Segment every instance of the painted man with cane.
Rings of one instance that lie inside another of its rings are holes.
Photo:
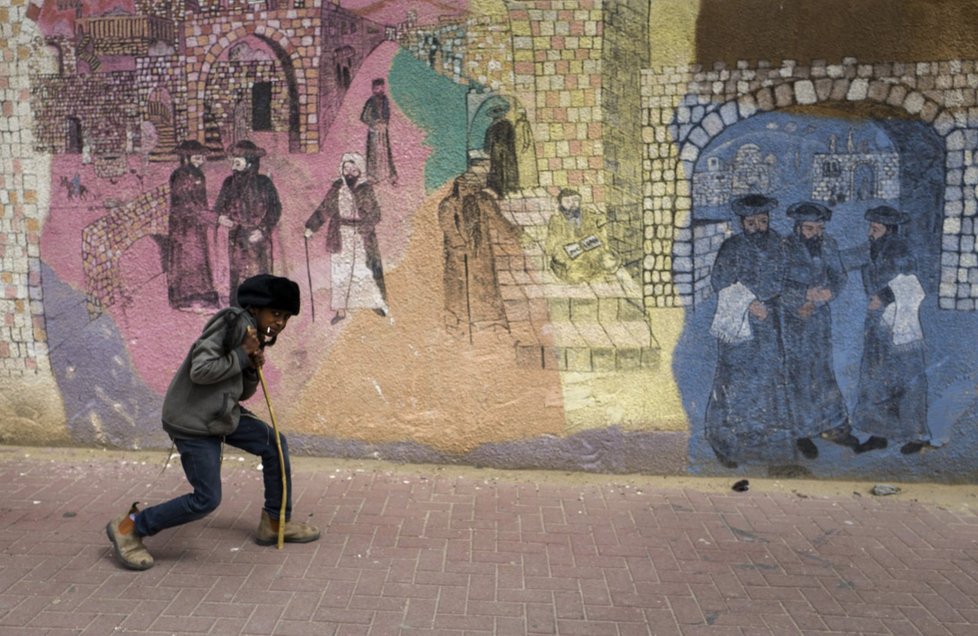
[[[358,153],[346,153],[341,158],[340,177],[334,181],[320,204],[305,223],[304,237],[308,239],[326,224],[326,249],[330,256],[331,288],[331,305],[335,312],[330,324],[335,324],[346,318],[348,309],[368,308],[381,317],[387,317],[389,313],[382,263],[376,228],[381,219],[381,211],[371,183],[367,176],[365,159]]]
[[[261,273],[245,280],[236,291],[239,306],[223,309],[209,320],[173,378],[164,398],[162,417],[163,428],[173,439],[192,492],[140,511],[134,503],[129,512],[109,522],[106,531],[117,559],[128,569],[145,570],[153,566],[155,560],[143,544],[143,538],[154,535],[163,530],[201,519],[216,509],[221,501],[221,456],[224,443],[261,457],[264,482],[264,502],[255,540],[260,545],[275,545],[280,534],[285,542],[303,543],[317,540],[321,533],[315,526],[291,520],[291,474],[287,443],[274,429],[241,406],[240,402],[254,396],[261,381],[265,347],[273,345],[291,317],[300,313],[300,293],[298,285],[289,279]]]

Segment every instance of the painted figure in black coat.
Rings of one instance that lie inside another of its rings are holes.
[[[836,241],[825,233],[825,224],[831,219],[832,209],[814,202],[801,202],[788,207],[786,214],[795,221],[793,232],[785,240],[786,267],[782,293],[783,325],[782,333],[785,353],[785,367],[788,399],[796,429],[796,444],[803,455],[811,459],[817,457],[819,450],[811,438],[820,437],[853,448],[860,442],[851,433],[847,408],[833,368],[831,302],[837,298],[846,282],[846,274]]]
[[[853,424],[857,430],[872,435],[855,450],[861,452],[886,448],[889,439],[904,441],[901,451],[905,454],[917,453],[929,444],[930,434],[927,422],[927,398],[928,388],[925,363],[925,343],[919,320],[919,306],[925,295],[917,277],[917,265],[907,241],[900,234],[900,227],[909,222],[909,215],[888,206],[880,206],[867,211],[865,217],[869,223],[870,259],[862,268],[862,279],[868,299],[857,403]]]
[[[166,255],[168,292],[168,299],[171,307],[183,310],[201,311],[217,308],[218,296],[214,286],[208,244],[208,228],[213,228],[216,219],[207,202],[206,183],[202,168],[208,148],[196,140],[187,140],[177,146],[176,152],[180,158],[181,165],[172,172],[170,179],[170,206]]]
[[[780,329],[781,298],[785,264],[784,247],[781,237],[769,227],[769,214],[777,205],[777,200],[758,194],[750,194],[734,200],[732,206],[743,231],[726,239],[719,249],[711,274],[711,283],[718,296],[717,311],[710,331],[718,340],[718,357],[716,373],[706,412],[705,434],[720,462],[728,467],[736,467],[740,461],[755,460],[774,462],[794,459],[795,434],[790,420],[784,381],[783,356]]]
[[[247,139],[237,142],[227,151],[232,160],[232,174],[225,179],[215,205],[219,223],[229,228],[229,258],[231,301],[235,304],[237,288],[244,279],[263,273],[273,273],[273,234],[281,215],[281,203],[276,189],[270,177],[259,173],[259,160],[266,152]]]

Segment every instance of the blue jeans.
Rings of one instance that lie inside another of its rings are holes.
[[[201,437],[175,440],[186,477],[193,488],[193,492],[145,509],[136,515],[135,530],[140,536],[151,536],[163,530],[203,518],[219,506],[222,494],[221,473],[221,455],[222,437]],[[272,428],[243,409],[237,429],[222,439],[225,443],[262,458],[265,498],[263,509],[273,519],[278,519],[282,498],[281,471]],[[292,486],[289,457],[285,436],[280,436],[285,466],[287,488],[286,519],[290,519]]]

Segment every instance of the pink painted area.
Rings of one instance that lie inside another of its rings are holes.
[[[423,24],[436,22],[443,17],[449,18],[463,15],[468,11],[468,0],[415,0],[411,1],[401,0],[342,0],[340,4],[343,8],[347,9],[365,18],[384,24],[396,24],[406,20],[410,11],[414,11],[417,16],[418,23]]]
[[[56,0],[46,0],[38,17],[38,24],[46,37],[58,36],[73,37],[74,33],[75,12],[73,8],[63,10],[59,9]],[[78,0],[81,7],[81,17],[94,17],[101,16],[116,10],[120,10],[130,14],[135,14],[134,0]]]
[[[339,158],[347,151],[365,152],[366,127],[358,121],[363,104],[370,94],[374,77],[386,77],[399,47],[387,41],[368,57],[355,78],[319,154],[289,154],[286,133],[255,133],[253,140],[268,151],[261,163],[261,171],[273,178],[284,209],[276,237],[275,274],[288,276],[300,284],[303,296],[302,313],[291,321],[277,348],[270,351],[266,377],[274,386],[284,374],[279,364],[286,364],[286,354],[305,349],[305,342],[315,342],[315,350],[323,356],[343,323],[333,328],[329,323],[329,258],[325,251],[325,231],[315,235],[308,243],[318,321],[312,322],[303,232],[305,222],[339,174]],[[149,387],[161,394],[209,316],[170,309],[167,299],[167,284],[156,243],[147,236],[129,248],[121,259],[122,282],[130,297],[128,304],[118,303],[106,311],[121,331],[135,370]],[[127,201],[140,194],[139,181],[131,174],[114,183],[96,178],[91,165],[82,165],[80,155],[59,155],[53,161],[51,213],[44,227],[41,243],[42,259],[67,283],[84,295],[84,281],[80,249],[82,228],[107,213],[102,204],[109,199]],[[425,198],[424,166],[431,150],[424,145],[424,132],[414,126],[392,101],[390,133],[399,180],[397,186],[382,184],[375,187],[383,214],[377,233],[386,272],[393,271],[401,260],[410,237],[412,215]],[[230,163],[223,161],[205,164],[209,202],[213,205],[224,179],[230,172]],[[175,163],[150,163],[143,182],[146,191],[168,181]],[[91,193],[86,202],[69,201],[59,177],[71,178],[77,172]],[[213,256],[224,273],[216,280],[219,293],[227,298],[226,234]],[[315,370],[315,365],[289,365],[290,382],[300,382]],[[138,171],[141,162],[133,155],[129,167]]]

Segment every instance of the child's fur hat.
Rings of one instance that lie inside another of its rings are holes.
[[[242,307],[268,307],[287,311],[293,315],[298,315],[300,311],[300,289],[298,284],[287,278],[275,276],[270,274],[260,274],[244,280],[238,287],[237,302]]]

